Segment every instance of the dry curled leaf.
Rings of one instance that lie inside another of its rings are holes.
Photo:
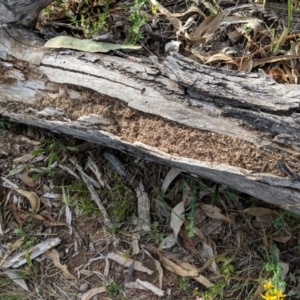
[[[201,208],[204,210],[207,215],[213,219],[226,221],[230,223],[235,224],[235,217],[232,215],[224,215],[221,213],[221,209],[215,206],[213,206],[209,204],[200,204]]]
[[[175,168],[171,168],[167,174],[162,185],[162,187],[161,189],[163,193],[167,193],[166,192],[169,186],[173,181],[182,171],[179,169]]]
[[[145,255],[147,255],[154,260],[159,276],[158,275],[159,281],[159,288],[162,289],[163,279],[163,268],[161,266],[160,262],[152,257],[152,255],[145,249],[142,250],[147,254]]]
[[[64,276],[68,279],[76,280],[76,279],[68,270],[66,266],[67,265],[63,265],[60,263],[59,254],[56,249],[53,249],[50,251],[45,252],[46,257],[47,256],[53,261],[54,265],[62,271]]]
[[[279,214],[274,210],[262,207],[250,207],[245,209],[241,212],[247,213],[251,215],[256,217],[261,216],[268,215],[272,214],[277,215]]]
[[[197,256],[198,254],[193,241],[187,234],[187,230],[185,228],[181,228],[179,232],[179,235],[182,240],[183,243],[185,248],[195,255]]]
[[[271,68],[270,68],[265,71],[267,75],[273,78],[277,83],[281,83],[281,84],[289,82],[288,81],[287,77],[283,70],[278,67],[273,67]]]
[[[198,273],[199,273],[197,268],[192,268],[188,269],[188,270],[183,268],[177,264],[173,262],[164,256],[163,255],[159,255],[162,262],[165,268],[171,272],[183,277],[193,277],[198,275]]]
[[[33,180],[31,180],[33,179],[29,177],[28,172],[29,171],[27,171],[23,173],[21,177],[22,181],[27,185],[32,188],[34,188],[35,185]]]
[[[24,196],[29,200],[31,207],[33,211],[33,213],[37,213],[39,211],[40,207],[40,200],[37,194],[33,192],[31,192],[21,189],[17,189],[16,191],[20,194]]]
[[[81,300],[87,300],[91,299],[94,295],[101,293],[106,292],[106,287],[97,287],[99,288],[95,288],[91,289],[82,295]]]

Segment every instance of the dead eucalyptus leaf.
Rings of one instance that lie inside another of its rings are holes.
[[[52,249],[52,250],[45,252],[46,257],[47,256],[53,261],[54,265],[62,271],[64,276],[68,279],[76,280],[76,279],[68,270],[66,265],[63,265],[60,263],[59,254],[56,249]]]
[[[194,279],[203,285],[208,288],[214,285],[212,282],[210,282],[207,278],[202,275],[198,275],[197,277],[193,277],[193,279]]]
[[[167,249],[173,247],[177,242],[177,238],[173,235],[175,234],[172,234],[164,238],[161,242],[159,246],[159,249]]]
[[[97,287],[99,288],[95,288],[91,289],[82,295],[81,300],[87,300],[91,299],[94,295],[101,293],[106,292],[106,287]]]
[[[205,19],[206,15],[202,12],[202,10],[198,8],[199,7],[193,5],[189,7],[189,9],[184,12],[180,13],[172,13],[157,1],[155,0],[151,0],[149,1],[153,4],[152,5],[156,6],[158,11],[162,12],[161,13],[167,17],[181,17],[187,15],[185,14],[194,13],[198,13],[204,17]]]
[[[155,294],[159,296],[163,296],[164,295],[164,291],[158,288],[149,282],[140,280],[140,279],[135,280],[140,284],[147,289],[151,291]]]
[[[109,254],[108,252],[107,258],[108,258],[124,266],[124,267],[128,267],[133,264],[133,269],[137,271],[144,272],[145,272],[150,275],[154,274],[153,273],[153,271],[143,266],[141,262],[137,261],[134,261],[134,260],[130,258],[126,258],[123,256],[122,255],[111,252]]]
[[[259,59],[253,59],[253,68],[258,67],[256,66],[263,65],[269,63],[280,62],[291,59],[299,59],[299,55],[278,55],[280,56],[276,56]]]
[[[28,292],[29,292],[28,286],[27,285],[24,279],[20,277],[20,274],[14,270],[6,269],[5,268],[4,272],[13,282],[24,290]]]
[[[214,62],[224,62],[233,64],[237,65],[237,64],[230,56],[223,53],[218,53],[213,55],[204,63],[206,64]]]
[[[28,172],[27,170],[26,172],[24,172],[21,176],[22,181],[27,185],[32,188],[34,188],[35,185],[33,180],[31,180],[33,179],[29,177]]]
[[[184,269],[173,262],[167,258],[162,255],[159,255],[165,268],[171,272],[183,277],[193,277],[198,275],[198,270],[188,270]]]
[[[249,56],[242,60],[238,69],[240,71],[246,72],[247,73],[251,72],[251,71],[253,68],[253,61],[251,56]]]
[[[24,196],[29,200],[31,207],[33,211],[33,213],[37,213],[39,211],[40,207],[40,200],[37,194],[33,192],[31,192],[21,189],[17,189],[16,191],[20,194]]]
[[[280,231],[271,237],[273,240],[281,243],[285,243],[291,239],[292,238],[292,234],[288,228],[287,227],[283,227]]]
[[[171,168],[167,174],[162,185],[161,191],[165,194],[169,186],[173,181],[182,171],[182,170],[175,168]]]
[[[289,271],[289,264],[284,262],[279,261],[278,264],[281,268],[280,275],[282,281],[284,281]]]
[[[257,34],[261,29],[262,25],[262,21],[259,19],[255,18],[251,18],[246,25],[247,28],[251,28],[253,31],[253,41],[256,38]]]
[[[218,207],[210,205],[211,204],[202,204],[200,205],[203,210],[204,210],[207,215],[213,219],[226,221],[230,223],[235,224],[235,217],[232,215],[230,215],[226,216],[222,214],[220,209]]]
[[[200,254],[203,259],[208,261],[210,260],[215,256],[213,248],[210,245],[203,241],[202,250]],[[210,267],[212,271],[216,273],[218,270],[218,268],[215,260],[213,259],[211,262]]]
[[[199,26],[195,29],[194,36],[197,37],[202,37],[207,38],[208,41],[213,35],[220,27],[222,21],[226,13],[219,13],[221,14],[213,15],[209,16],[202,21]]]
[[[208,39],[205,37],[199,37],[191,35],[186,32],[185,31],[184,36],[188,42],[192,44],[194,46],[198,46],[202,44],[205,44],[206,43]]]
[[[267,75],[273,78],[277,83],[281,83],[281,84],[285,83],[289,82],[288,81],[287,77],[285,73],[281,68],[277,67],[273,67],[271,68],[270,68],[265,71]]]
[[[183,269],[189,271],[194,271],[199,273],[199,268],[193,265],[186,262],[183,262],[175,257],[174,255],[171,255],[172,261],[173,259],[178,266],[179,266]]]
[[[100,42],[96,42],[91,40],[85,39],[80,39],[68,36],[58,36],[49,40],[48,40],[44,46],[44,48],[55,48],[72,49],[87,52],[93,52],[91,53],[98,52],[105,53],[112,50],[124,49],[128,49],[137,50],[141,48],[141,46],[125,45]]]
[[[253,216],[262,216],[272,214],[277,215],[279,214],[275,211],[274,210],[262,207],[250,207],[245,209],[241,212],[247,213]]]
[[[157,269],[159,274],[159,288],[162,289],[163,273],[163,268],[161,266],[160,262],[152,257],[152,256],[147,250],[143,248],[143,250],[146,254],[147,255],[154,260]]]
[[[195,255],[197,256],[198,254],[193,241],[188,235],[187,237],[187,231],[186,229],[182,227],[179,232],[179,235],[182,240],[183,243],[185,248]]]
[[[185,209],[185,205],[184,201],[182,201],[176,205],[172,210],[171,212],[171,216],[170,225],[174,232],[174,235],[176,239],[177,237],[181,227],[185,220],[185,213],[184,215]]]

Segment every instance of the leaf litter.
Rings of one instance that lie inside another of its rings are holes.
[[[164,299],[169,294],[174,298],[187,299],[208,298],[209,293],[215,293],[216,300],[228,294],[237,299],[260,299],[263,279],[272,278],[272,272],[264,267],[274,256],[280,269],[281,278],[287,284],[285,293],[296,294],[297,288],[298,251],[297,244],[299,217],[269,205],[261,205],[257,200],[222,186],[215,203],[214,183],[197,177],[192,177],[180,171],[89,144],[76,152],[66,149],[81,148],[81,141],[44,132],[39,129],[32,129],[40,132],[36,136],[40,143],[9,153],[17,163],[8,164],[2,159],[2,192],[3,227],[4,234],[1,239],[2,263],[2,275],[11,279],[11,283],[2,288],[3,292],[21,291],[28,294],[31,299],[39,299],[40,295],[34,293],[37,286],[43,286],[45,299],[58,299],[63,292],[71,299],[90,299],[94,297],[110,299],[116,291],[115,299],[141,299],[147,297],[154,299]],[[65,149],[57,158],[59,162],[49,169],[47,160],[36,160],[30,153],[44,153],[46,158],[52,156],[42,138],[44,134]],[[32,206],[27,197],[32,193],[40,199],[40,207],[32,211]],[[34,183],[30,189],[22,173],[29,173]],[[108,152],[119,162],[111,164],[106,159]],[[29,269],[33,272],[33,280],[21,274]],[[19,195],[18,190],[26,190],[26,197]],[[146,205],[139,206],[139,201],[146,201]],[[53,297],[46,296],[50,288]],[[131,275],[124,281],[131,268]],[[17,168],[22,172],[10,172]],[[14,213],[9,210],[15,204]],[[92,168],[87,167],[88,162],[92,163]],[[96,203],[101,198],[101,207]],[[42,273],[33,271],[33,266]],[[16,217],[23,221],[20,225]],[[21,157],[27,157],[23,163]],[[138,224],[147,224],[146,228]],[[141,214],[141,207],[146,211]],[[16,243],[14,248],[9,243]],[[48,259],[49,254],[54,263]],[[92,177],[92,181],[85,180]]]
[[[38,27],[42,34],[49,39],[45,46],[77,49],[85,51],[106,51],[128,47],[136,51],[133,56],[142,57],[155,56],[161,61],[170,50],[179,52],[201,63],[220,68],[250,72],[257,72],[261,68],[276,81],[282,83],[278,76],[273,75],[272,68],[280,70],[287,83],[298,83],[299,69],[297,62],[299,55],[298,39],[300,32],[299,19],[299,9],[296,2],[291,6],[292,18],[289,19],[286,1],[265,1],[264,5],[256,2],[250,3],[223,0],[219,1],[190,1],[170,2],[157,0],[134,2],[117,1],[99,6],[98,1],[80,1],[68,0],[50,5],[41,15]],[[132,44],[143,45],[142,49],[137,50],[138,46],[129,45],[130,40]],[[64,35],[60,33],[65,28]]]

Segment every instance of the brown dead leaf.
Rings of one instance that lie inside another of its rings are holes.
[[[247,213],[253,216],[262,216],[270,214],[277,215],[279,214],[274,210],[262,207],[250,207],[245,209],[241,212]]]
[[[226,221],[230,223],[235,224],[235,217],[232,215],[228,215],[226,216],[221,213],[221,209],[218,208],[218,207],[210,205],[211,204],[202,204],[200,205],[203,210],[204,210],[207,215],[213,219]]]
[[[52,249],[52,250],[45,252],[45,255],[49,257],[53,262],[56,267],[60,269],[63,273],[63,274],[67,279],[76,280],[76,279],[68,270],[66,266],[67,265],[63,265],[60,263],[59,254],[56,249]]]
[[[238,70],[241,71],[248,73],[253,69],[253,60],[251,56],[249,56],[245,58],[242,58],[239,66]]]
[[[278,55],[280,56],[276,56],[259,59],[253,59],[253,68],[258,67],[256,66],[263,65],[269,63],[279,62],[283,62],[290,59],[299,59],[299,55]]]
[[[160,262],[152,257],[152,256],[147,250],[143,248],[143,250],[146,254],[147,255],[152,259],[153,259],[156,265],[157,271],[158,269],[159,277],[159,288],[162,289],[163,277],[163,268],[161,266]]]
[[[99,288],[95,288],[91,289],[82,295],[81,300],[87,300],[91,299],[94,295],[101,293],[106,292],[106,287],[97,287]]]
[[[283,70],[278,67],[272,67],[274,68],[270,68],[265,71],[267,75],[271,77],[277,82],[283,84],[288,82],[288,80]]]
[[[193,277],[193,279],[194,279],[200,283],[201,284],[208,288],[214,285],[214,284],[207,279],[207,278],[202,275],[198,275],[197,277]]]
[[[237,248],[241,248],[243,241],[243,232],[240,230],[239,229],[236,233]]]
[[[223,53],[218,53],[213,55],[204,63],[207,64],[215,62],[223,62],[230,63],[236,65],[238,64],[230,57],[230,56]]]
[[[198,272],[199,274],[197,267],[196,269],[192,268],[188,270],[183,268],[170,260],[161,254],[158,253],[163,264],[166,269],[180,276],[185,277],[194,277],[198,275]]]
[[[207,38],[203,37],[198,37],[191,35],[186,32],[185,31],[184,36],[188,42],[194,46],[197,46],[201,44],[205,44],[207,42]]]
[[[22,226],[24,222],[23,221],[21,217],[19,215],[17,207],[14,203],[10,203],[9,206],[12,212],[15,219],[18,223],[21,227]]]
[[[195,255],[198,256],[198,254],[193,241],[190,237],[187,236],[187,232],[185,228],[181,228],[179,232],[179,235],[182,240],[183,243],[185,248]]]
[[[210,39],[213,35],[220,27],[220,25],[223,19],[226,14],[224,13],[219,13],[221,14],[213,15],[209,16],[202,21],[199,26],[195,29],[194,36],[197,37],[204,37]]]
[[[20,194],[24,196],[29,200],[33,213],[37,213],[39,211],[40,207],[40,200],[37,194],[33,192],[31,192],[21,189],[17,189],[16,191]]]
[[[285,243],[291,239],[292,235],[292,234],[288,228],[287,227],[283,227],[280,231],[271,237],[273,240],[281,243]]]
[[[184,262],[181,260],[177,259],[174,255],[170,254],[171,259],[179,266],[184,269],[190,271],[197,271],[199,274],[199,268],[189,263],[185,262]]]
[[[35,184],[33,180],[31,180],[33,179],[29,177],[28,172],[27,170],[26,172],[24,172],[21,176],[22,181],[27,185],[32,188],[34,188]]]

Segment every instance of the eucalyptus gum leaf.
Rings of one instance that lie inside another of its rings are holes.
[[[128,45],[116,44],[101,42],[96,42],[91,40],[74,38],[69,36],[59,36],[52,39],[48,40],[44,46],[44,48],[60,48],[73,49],[86,52],[100,52],[104,53],[112,50],[125,49],[129,49],[136,50],[141,48],[141,46]]]

